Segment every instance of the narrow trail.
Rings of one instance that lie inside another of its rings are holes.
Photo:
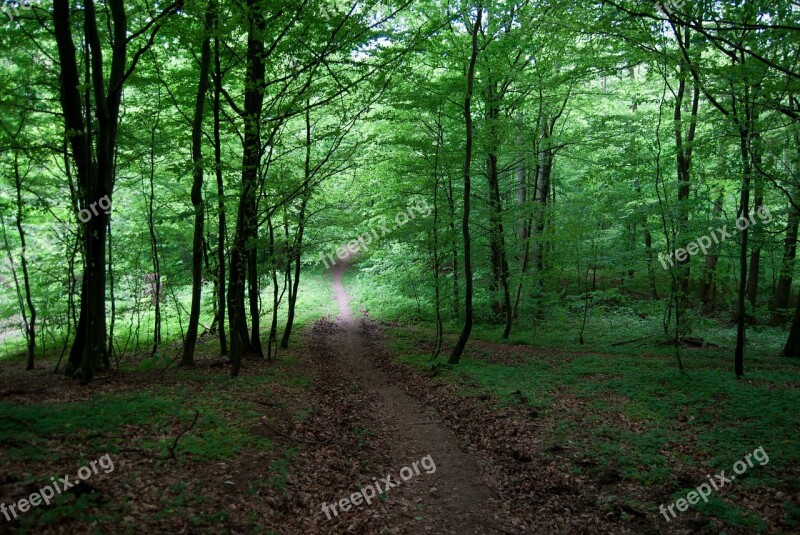
[[[393,504],[414,504],[413,518],[415,527],[410,531],[401,527],[401,532],[468,533],[495,533],[493,493],[483,480],[478,462],[459,447],[457,437],[427,409],[393,382],[390,376],[378,366],[365,339],[369,334],[365,326],[366,319],[354,319],[350,309],[349,297],[342,283],[343,276],[350,266],[346,262],[335,265],[331,270],[334,298],[339,308],[337,329],[330,333],[326,345],[336,357],[327,363],[337,368],[332,373],[363,388],[363,399],[368,401],[361,410],[384,423],[389,436],[384,437],[389,457],[395,473],[428,455],[435,461],[436,471],[430,475],[424,472],[411,478],[400,486],[387,492],[388,515],[409,516],[408,512],[393,511]]]

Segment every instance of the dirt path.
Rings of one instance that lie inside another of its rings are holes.
[[[327,350],[326,364],[336,369],[328,369],[331,375],[346,383],[351,383],[365,402],[359,409],[384,425],[381,430],[388,465],[394,467],[395,479],[401,469],[429,455],[435,463],[436,472],[429,474],[424,471],[387,492],[385,513],[401,522],[403,518],[413,521],[404,528],[398,528],[399,532],[466,533],[498,533],[494,517],[493,493],[484,481],[477,460],[460,449],[456,436],[422,405],[393,382],[391,377],[377,365],[365,340],[370,330],[365,328],[366,319],[354,319],[349,306],[349,297],[342,284],[343,275],[349,266],[342,262],[332,268],[334,298],[339,308],[337,328],[326,334],[322,344]],[[322,358],[318,353],[310,358]],[[347,495],[344,489],[339,494]]]

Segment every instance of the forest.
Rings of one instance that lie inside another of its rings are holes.
[[[800,220],[800,0],[0,0],[0,533],[492,533],[800,533],[800,268],[796,253]]]

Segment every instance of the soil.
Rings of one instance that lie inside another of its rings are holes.
[[[380,458],[367,460],[366,465],[387,467],[389,472],[374,472],[372,476],[381,479],[386,475],[392,474],[392,481],[399,481],[401,469],[429,456],[435,464],[435,473],[424,470],[386,492],[384,502],[380,504],[380,527],[358,516],[371,517],[369,509],[379,504],[362,505],[329,520],[324,513],[320,513],[321,521],[315,528],[337,532],[342,528],[356,531],[378,529],[382,532],[423,533],[501,533],[500,520],[494,517],[497,511],[496,496],[481,469],[478,459],[462,450],[458,437],[434,415],[431,410],[412,397],[379,365],[374,348],[368,339],[374,334],[375,326],[368,318],[354,318],[350,308],[349,297],[342,283],[343,275],[350,265],[343,261],[331,269],[334,299],[340,311],[335,325],[324,319],[312,329],[313,344],[305,354],[306,363],[318,369],[317,382],[334,381],[333,387],[340,386],[356,391],[365,403],[356,411],[369,416],[370,425],[377,428],[376,440],[380,443]],[[345,498],[356,486],[336,489],[336,497]]]

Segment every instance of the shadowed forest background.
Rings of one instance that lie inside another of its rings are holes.
[[[0,516],[0,533],[188,532],[193,533],[456,533],[709,533],[794,532],[800,529],[798,390],[800,386],[800,288],[796,258],[800,208],[800,7],[799,1],[666,1],[220,0],[45,0],[0,5],[0,503],[12,503],[107,453],[116,467],[24,514]],[[319,508],[428,453],[440,461],[440,472],[331,520]],[[760,446],[770,459],[676,516],[659,511]]]

